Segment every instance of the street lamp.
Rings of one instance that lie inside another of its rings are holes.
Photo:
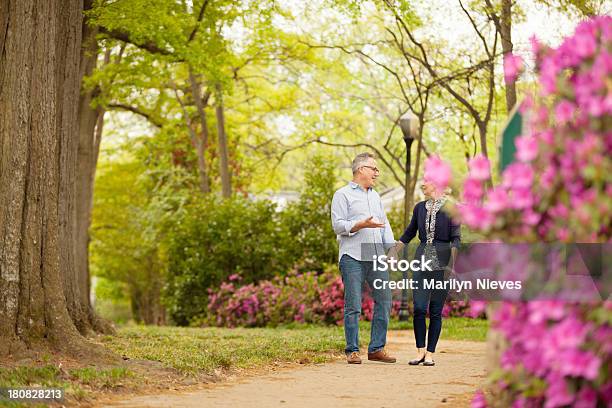
[[[410,172],[411,166],[411,147],[419,132],[419,121],[417,116],[410,111],[408,111],[399,118],[399,126],[402,132],[404,141],[406,145],[405,176],[404,215],[404,226],[407,226],[409,221],[409,215],[411,211],[412,200],[411,193],[409,188],[411,180]],[[408,309],[408,288],[404,288],[402,291],[401,303],[399,313],[399,321],[408,321],[409,314]],[[404,283],[408,278],[408,273],[404,268],[403,275]],[[404,256],[407,256],[407,245],[404,250]]]

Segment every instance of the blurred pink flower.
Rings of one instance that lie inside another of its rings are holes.
[[[463,190],[463,197],[465,201],[470,202],[475,202],[479,201],[482,197],[484,190],[481,181],[470,177],[464,181]]]
[[[487,180],[490,176],[490,163],[488,159],[481,154],[480,154],[469,160],[468,164],[469,170],[469,176],[474,179],[479,180]]]
[[[566,381],[561,375],[555,373],[547,376],[548,387],[546,391],[546,402],[544,406],[546,408],[552,408],[568,406],[574,401],[574,396],[570,394]]]
[[[522,57],[510,53],[505,55],[504,56],[504,74],[506,82],[514,82],[517,78],[524,68],[524,62]]]
[[[464,204],[458,205],[458,207],[462,220],[468,227],[477,229],[478,230],[486,230],[490,228],[494,221],[494,217],[492,213],[480,206],[473,204],[468,203]]]
[[[521,136],[516,139],[515,142],[517,148],[516,157],[521,161],[527,162],[531,161],[537,157],[538,151],[538,145],[537,141],[534,137],[530,136]]]
[[[482,390],[478,390],[474,395],[471,401],[471,408],[486,408],[488,405],[486,399]]]
[[[523,189],[530,188],[532,184],[534,175],[533,169],[528,164],[522,163],[512,163],[504,170],[503,175],[503,185],[510,188],[514,188]]]
[[[535,35],[532,35],[529,39],[531,46],[531,50],[534,55],[537,55],[542,49],[542,45],[541,43]]]
[[[563,124],[569,122],[573,117],[576,110],[576,106],[572,103],[564,99],[565,100],[560,101],[555,108],[555,114],[558,121]]]
[[[513,208],[518,209],[524,209],[528,208],[532,206],[534,201],[533,196],[530,189],[526,188],[518,188],[512,191],[511,201]]]
[[[434,155],[426,159],[424,171],[424,179],[432,183],[439,192],[444,191],[449,185],[452,175],[451,167],[438,156]]]
[[[522,220],[526,225],[531,226],[535,225],[539,222],[541,218],[540,214],[537,213],[532,210],[526,210],[522,215]]]
[[[574,403],[573,408],[596,408],[597,404],[597,392],[592,388],[587,386],[580,389],[576,396],[576,400]]]
[[[485,205],[486,209],[494,213],[496,213],[504,210],[508,207],[509,203],[507,191],[502,188],[498,187],[489,192],[487,196],[487,201]]]

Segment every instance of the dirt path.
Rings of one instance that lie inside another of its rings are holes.
[[[471,395],[484,381],[485,353],[485,342],[452,341],[440,339],[435,367],[409,366],[407,362],[414,354],[414,339],[411,331],[389,332],[388,341],[388,350],[399,359],[397,364],[372,363],[364,359],[363,365],[349,365],[342,361],[279,371],[259,376],[232,380],[223,383],[203,385],[200,389],[185,393],[140,396],[105,406],[129,408],[142,407],[306,407],[326,408],[331,407],[369,408],[380,407],[452,407],[469,406]]]

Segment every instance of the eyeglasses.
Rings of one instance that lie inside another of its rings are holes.
[[[380,170],[376,167],[375,167],[365,165],[361,167],[365,167],[368,168],[372,170],[376,173],[380,173]]]

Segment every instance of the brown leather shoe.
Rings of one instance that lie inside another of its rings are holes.
[[[389,356],[384,348],[374,353],[368,353],[368,360],[389,363],[395,363],[397,358]]]
[[[358,352],[353,352],[349,354],[347,354],[347,363],[350,364],[361,364],[362,362]]]

